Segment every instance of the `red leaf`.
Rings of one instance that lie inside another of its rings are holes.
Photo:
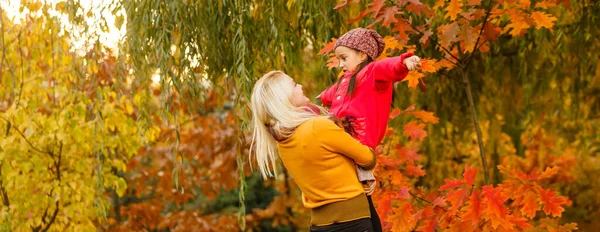
[[[392,173],[391,180],[392,185],[397,186],[409,186],[409,183],[407,179],[400,171],[396,170],[395,169]]]
[[[332,38],[332,41],[328,43],[327,44],[323,43],[324,44],[324,48],[319,51],[318,54],[321,55],[328,53],[332,51],[335,45],[337,39],[336,38]]]
[[[435,219],[431,219],[433,220],[424,220],[422,221],[423,225],[417,228],[416,231],[431,232],[435,232],[437,227],[437,220]]]
[[[472,185],[477,173],[477,168],[473,168],[469,166],[466,166],[463,175],[464,180],[467,185]]]
[[[539,205],[538,203],[538,199],[536,195],[531,192],[526,192],[523,197],[522,201],[523,205],[521,208],[521,213],[531,219],[536,216],[536,212],[541,209],[540,203]]]
[[[428,5],[420,3],[419,4],[413,3],[412,2],[406,7],[406,11],[411,12],[413,12],[417,14],[424,14],[428,17],[433,15],[434,12],[430,9],[429,9]]]
[[[335,55],[331,54],[330,58],[328,59],[327,64],[328,69],[331,69],[339,66],[339,60]]]
[[[415,166],[409,165],[411,166],[407,166],[405,170],[411,175],[415,177],[425,176],[426,174],[424,170],[422,170],[422,165]]]
[[[438,197],[431,203],[436,206],[445,207],[446,203],[445,199],[444,198],[440,196],[441,197]]]
[[[386,8],[383,14],[383,20],[381,25],[384,27],[390,27],[388,26],[392,23],[396,23],[398,21],[395,17],[396,14],[400,14],[402,12],[399,12],[397,6],[394,6]]]
[[[484,218],[491,221],[493,229],[496,229],[502,223],[504,228],[509,228],[513,226],[509,224],[504,225],[504,223],[508,223],[506,216],[509,210],[504,206],[504,202],[508,199],[507,197],[502,195],[500,188],[495,188],[489,185],[483,187],[482,190],[483,195],[486,199],[485,200],[485,206],[486,213]]]
[[[458,41],[457,35],[459,31],[459,26],[457,22],[452,22],[454,23],[444,25],[437,28],[438,32],[438,36],[440,39],[440,45],[447,48],[448,47],[454,42]]]
[[[392,158],[384,156],[380,156],[382,157],[377,157],[377,161],[379,165],[385,166],[394,167],[398,166],[404,163],[404,160],[396,158]]]
[[[448,213],[451,215],[457,214],[456,213],[458,209],[458,208],[462,206],[465,198],[466,197],[468,193],[467,189],[460,189],[452,191],[446,195],[446,199],[452,206],[452,207]]]
[[[468,204],[465,208],[466,210],[463,216],[461,217],[463,222],[470,221],[471,221],[471,225],[475,227],[478,226],[478,225],[481,220],[482,209],[481,200],[481,196],[479,191],[475,190],[471,195],[468,200]]]
[[[412,105],[408,107],[403,111],[411,111],[415,110],[415,105]]]
[[[544,208],[543,209],[547,216],[548,215],[550,214],[554,216],[559,217],[561,216],[564,209],[561,205],[563,205],[567,204],[567,198],[560,196],[562,197],[556,197],[557,193],[556,191],[550,190],[543,190],[543,189],[538,192],[540,196],[540,201],[544,204]]]
[[[408,22],[405,19],[401,18],[395,23],[395,25],[392,29],[393,32],[397,32],[398,33],[397,35],[398,39],[404,42],[408,41],[409,39],[407,32],[412,32],[413,29],[412,28]]]
[[[407,161],[405,162],[412,165],[416,162],[413,162],[422,158],[421,155],[417,154],[418,148],[407,148],[399,145],[395,148],[397,149],[396,152],[402,160]]]
[[[385,0],[375,0],[369,4],[369,8],[365,11],[369,12],[373,12],[372,16],[370,17],[375,18],[378,16],[378,15],[380,11],[383,7],[385,2]]]
[[[410,192],[409,194],[410,189],[405,187],[401,187],[399,193],[399,197],[404,198],[402,199],[406,199],[410,198]]]
[[[497,27],[489,22],[487,23],[486,24],[483,33],[483,38],[490,41],[496,41],[501,33],[501,29],[498,27]],[[481,27],[482,26],[477,26],[479,27],[475,27],[479,30]]]
[[[446,180],[448,179],[444,180],[446,184],[445,184],[438,189],[441,190],[446,190],[455,188],[464,184],[465,184],[465,182],[461,180],[453,179],[455,180]]]
[[[467,0],[468,5],[475,6],[481,5],[481,0]]]
[[[417,139],[421,140],[427,136],[427,132],[423,129],[425,126],[425,124],[418,124],[414,121],[407,124],[403,127],[405,135],[406,136],[411,138],[411,140],[415,140]]]

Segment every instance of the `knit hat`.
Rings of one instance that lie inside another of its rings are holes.
[[[356,50],[361,51],[368,55],[373,61],[383,52],[385,47],[385,43],[381,35],[379,35],[376,31],[363,28],[356,28],[349,31],[340,37],[336,42],[334,49],[340,46],[351,48]]]

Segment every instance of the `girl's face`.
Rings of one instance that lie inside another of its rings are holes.
[[[310,103],[310,101],[305,95],[303,92],[302,87],[302,85],[295,83],[295,81],[294,80],[290,78],[292,85],[292,92],[291,101],[294,106],[299,107],[304,106]]]
[[[339,46],[335,49],[335,53],[336,57],[340,60],[339,65],[343,70],[345,72],[353,72],[357,71],[358,65],[362,62],[367,59],[367,55],[364,52],[355,50],[344,46]]]

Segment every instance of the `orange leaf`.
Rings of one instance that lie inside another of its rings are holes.
[[[532,219],[535,217],[537,211],[541,209],[540,203],[539,205],[538,203],[538,199],[536,195],[531,192],[526,192],[523,197],[523,205],[521,208],[521,213],[526,216]]]
[[[472,185],[477,173],[477,168],[469,167],[471,166],[466,166],[463,175],[464,180],[467,185]]]
[[[433,205],[443,207],[447,204],[445,204],[446,202],[444,198],[440,196],[441,197],[437,197],[432,203]]]
[[[408,186],[409,184],[408,180],[407,179],[400,171],[396,170],[395,169],[392,173],[391,180],[392,185],[397,186]]]
[[[478,226],[478,225],[481,220],[482,209],[481,200],[481,195],[479,191],[475,190],[471,195],[468,201],[468,205],[464,208],[466,209],[465,213],[461,217],[463,222],[470,221],[471,221],[471,225],[475,227]]]
[[[345,0],[343,3],[339,4],[334,7],[335,10],[338,10],[348,5],[349,3],[354,2],[359,2],[359,0]]]
[[[429,37],[434,34],[433,33],[430,29],[426,31],[423,34],[423,35],[419,41],[420,43],[425,44],[429,41]],[[421,61],[423,61],[422,59]]]
[[[435,219],[431,219],[433,220],[424,220],[422,221],[423,225],[417,228],[416,231],[431,232],[435,232],[438,227],[437,220]]]
[[[409,167],[408,165],[405,169],[408,173],[409,174],[415,177],[425,176],[426,174],[424,170],[422,170],[422,165],[415,166],[411,165]]]
[[[459,26],[457,22],[453,22],[453,23],[440,26],[437,28],[438,32],[438,36],[440,39],[440,45],[444,46],[445,47],[449,47],[452,43],[457,41],[457,35],[459,31]]]
[[[458,209],[458,208],[462,206],[464,202],[465,196],[466,198],[468,193],[467,189],[461,189],[463,188],[456,190],[452,191],[446,195],[446,199],[452,206],[452,207],[448,213],[451,215],[457,214],[456,213]]]
[[[530,25],[524,15],[519,11],[513,10],[508,10],[509,14],[510,22],[505,28],[505,32],[509,31],[510,29],[510,34],[513,36],[518,36],[522,35],[522,31],[527,29],[531,26]]]
[[[427,136],[427,132],[423,129],[425,126],[425,124],[418,124],[414,121],[404,125],[404,130],[405,136],[410,137],[412,141],[417,139],[421,140]]]
[[[422,58],[421,61],[421,66],[420,71],[426,73],[432,73],[436,72],[441,68],[437,60],[433,59]]]
[[[327,65],[325,65],[329,68],[327,69],[331,69],[339,66],[339,59],[332,54],[329,59],[328,58]]]
[[[415,105],[412,105],[408,107],[403,111],[411,111],[415,110]]]
[[[393,30],[391,31],[399,33],[397,35],[400,40],[403,41],[408,41],[409,39],[407,32],[408,31],[412,31],[412,27],[409,24],[405,19],[400,18],[395,24],[394,28],[391,29]]]
[[[397,232],[410,231],[416,226],[416,222],[412,213],[412,206],[408,202],[404,202],[398,207],[393,209],[394,214],[386,219],[386,221],[392,223],[391,232]]]
[[[540,196],[540,201],[544,204],[544,208],[543,209],[546,214],[547,215],[551,214],[551,215],[559,217],[561,216],[564,209],[561,205],[563,205],[567,204],[567,198],[560,196],[562,197],[555,197],[557,194],[557,192],[552,190],[543,190],[543,189],[538,192]]]
[[[467,0],[468,5],[475,6],[481,5],[481,0]]]
[[[454,179],[452,180],[448,180],[446,179],[444,180],[446,184],[445,184],[438,189],[441,190],[446,190],[455,188],[464,184],[465,184],[465,182],[461,180]]]
[[[534,20],[535,24],[535,28],[538,29],[545,27],[551,30],[552,30],[554,23],[557,19],[557,18],[553,16],[539,11],[536,11],[531,14],[531,18]]]
[[[332,51],[335,45],[337,39],[336,38],[332,38],[332,41],[326,44],[324,43],[323,42],[324,48],[319,51],[318,54],[321,55],[328,53]]]
[[[390,118],[390,120],[395,118],[396,117],[401,114],[401,110],[397,108],[394,108],[390,113],[389,120]]]
[[[409,88],[413,88],[417,87],[418,84],[420,79],[424,77],[424,76],[422,73],[414,71],[412,71],[401,81],[408,81],[408,86]]]
[[[425,4],[419,3],[419,4],[411,2],[406,8],[406,11],[411,12],[413,12],[417,14],[421,14],[424,13],[426,17],[427,16],[432,16],[434,12],[429,8],[427,4]]]
[[[462,0],[450,0],[449,6],[444,9],[448,12],[447,13],[445,17],[447,17],[449,16],[451,20],[455,20],[458,14],[460,13],[462,5]]]
[[[404,163],[404,161],[400,159],[387,157],[383,156],[381,157],[377,157],[377,160],[378,164],[385,166],[395,167],[403,163]]]
[[[497,229],[500,224],[507,223],[506,216],[509,210],[504,206],[504,202],[508,199],[506,196],[502,195],[500,188],[496,188],[489,186],[483,186],[482,191],[484,197],[485,195],[485,207],[486,215],[483,217],[491,221],[493,229]],[[506,228],[508,227],[512,227],[512,225],[502,225]]]
[[[424,123],[431,122],[432,124],[436,124],[439,122],[439,118],[435,117],[433,112],[421,111],[415,111],[409,113],[412,114],[423,121]]]
[[[501,29],[498,27],[489,22],[487,23],[486,24],[483,33],[483,38],[490,41],[496,41],[499,36],[501,33]],[[480,29],[481,27],[482,26],[478,26],[477,29]]]
[[[556,174],[558,172],[559,168],[556,166],[555,166],[551,168],[549,167],[547,167],[545,171],[538,177],[538,179],[542,179],[549,178]]]

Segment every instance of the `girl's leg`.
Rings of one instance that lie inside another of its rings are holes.
[[[374,232],[370,218],[362,218],[364,219],[359,219],[347,222],[339,223],[335,223],[331,225],[321,226],[311,226],[310,229],[311,232]]]
[[[380,221],[380,219],[374,206],[371,196],[367,196],[368,201],[371,215],[371,221],[373,229],[374,232],[382,232],[382,225]]]

